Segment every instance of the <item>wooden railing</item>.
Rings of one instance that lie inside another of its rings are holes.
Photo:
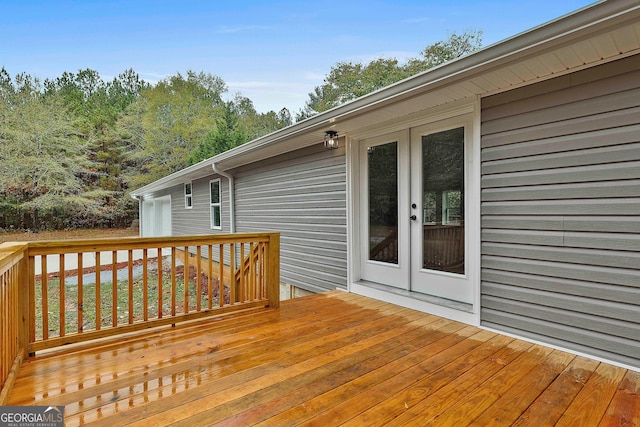
[[[24,322],[27,316],[22,316],[28,308],[28,281],[23,280],[28,271],[27,266],[27,244],[13,244],[5,243],[0,245],[0,406],[4,405],[8,397],[8,392],[12,387],[17,370],[25,356],[28,345],[28,337],[26,325]]]
[[[250,243],[246,253],[244,244],[240,244],[240,253],[245,255],[243,260],[235,273],[236,294],[240,300],[247,299],[252,299],[257,296],[253,294],[259,289],[256,286],[255,281],[260,279],[264,272],[260,270],[261,263],[259,261],[264,255],[264,251],[265,249],[263,245],[256,245]]]
[[[464,248],[465,234],[464,223],[453,225],[423,225],[423,264],[421,268],[431,269],[464,274],[464,268],[465,246]],[[370,250],[369,259],[371,260],[392,263],[398,263],[398,234],[396,228]]]
[[[372,248],[370,249],[369,260],[380,261],[390,263],[398,263],[398,233],[396,228],[391,231],[385,238]]]
[[[279,233],[256,233],[227,235],[33,242],[0,246],[0,282],[2,286],[0,297],[0,334],[1,352],[0,381],[6,381],[14,361],[21,353],[31,354],[44,349],[165,325],[259,307],[279,307]]]
[[[464,273],[465,246],[464,248],[465,234],[464,224],[458,225],[425,225],[423,233],[423,268],[459,273]]]

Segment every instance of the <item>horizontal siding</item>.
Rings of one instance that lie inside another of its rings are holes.
[[[338,288],[346,288],[347,280],[346,185],[346,168],[344,150],[328,151],[319,146],[302,149],[235,170],[236,228],[238,232],[263,231],[276,231],[281,233],[281,277],[283,282],[313,291],[319,291]]]
[[[615,217],[607,216],[581,216],[577,217],[553,216],[531,216],[523,215],[519,216],[505,215],[499,216],[486,216],[482,217],[482,221],[483,229],[491,229],[495,228],[521,230],[549,230],[582,231],[610,233],[640,233],[640,216]]]
[[[637,136],[640,129],[640,124],[611,130],[596,131],[581,135],[573,135],[542,140],[527,141],[503,147],[494,147],[489,150],[483,150],[482,174],[486,174],[540,170],[584,165],[603,164],[614,162],[625,162],[631,160],[638,160],[638,140]],[[609,146],[602,146],[603,138],[608,141]]]
[[[587,246],[580,246],[572,244],[573,250],[567,251],[562,244],[555,246],[542,246],[538,244],[533,244],[523,238],[517,244],[495,243],[484,243],[482,247],[482,254],[500,257],[511,257],[515,254],[524,259],[533,259],[543,261],[554,261],[560,259],[567,263],[580,264],[591,266],[613,267],[627,269],[635,269],[640,263],[640,253],[624,250],[611,250],[611,248],[605,247],[601,250],[595,249],[582,249]]]
[[[640,57],[632,57],[616,63],[486,98],[482,102],[482,190],[481,321],[483,325],[640,367]]]
[[[542,318],[527,317],[520,314],[513,314],[514,309],[517,313],[521,313],[519,303],[515,302],[508,310],[495,310],[488,308],[483,308],[483,326],[501,330],[505,332],[542,341],[565,348],[570,348],[574,350],[633,366],[638,366],[637,360],[640,355],[637,350],[637,340],[618,337],[614,336],[609,333],[598,333],[585,329],[581,326],[575,327],[569,326],[568,322],[564,322],[548,320],[549,316]],[[590,316],[582,321],[590,322],[598,322],[598,318]],[[561,318],[567,317],[567,310],[561,310]],[[483,303],[487,303],[487,299],[483,298]]]
[[[181,202],[172,204],[173,226],[173,235],[189,235],[212,234],[228,233],[230,231],[229,220],[229,205],[228,182],[225,178],[221,178],[221,188],[222,230],[212,229],[210,225],[210,205],[209,182],[219,177],[214,175],[194,181],[192,183],[193,200],[192,201],[193,207],[190,209],[184,209],[184,197],[182,185],[171,188],[175,195],[171,198]]]

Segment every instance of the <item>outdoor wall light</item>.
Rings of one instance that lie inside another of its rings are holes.
[[[330,130],[325,132],[324,143],[325,148],[330,149],[330,150],[339,148],[338,136],[338,132]]]

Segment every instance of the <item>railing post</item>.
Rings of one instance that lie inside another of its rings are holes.
[[[17,245],[15,250],[22,250],[22,258],[17,265],[18,299],[18,320],[18,347],[24,349],[25,355],[29,350],[29,346],[31,342],[31,308],[35,306],[35,301],[32,301],[34,297],[31,282],[30,268],[36,269],[29,265],[35,263],[29,256],[29,245],[25,243]],[[19,249],[17,246],[23,246]]]
[[[280,304],[280,237],[279,233],[270,233],[267,258],[266,290],[270,308],[279,308]]]
[[[35,338],[35,325],[31,323],[35,317],[35,297],[34,293],[35,265],[34,257],[29,255],[28,244],[26,244],[24,250],[24,256],[20,263],[20,280],[19,307],[19,346],[24,349],[26,354],[30,357],[35,354],[29,351],[31,343]]]

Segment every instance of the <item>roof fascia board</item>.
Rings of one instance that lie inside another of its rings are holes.
[[[137,198],[158,190],[184,182],[184,177],[194,172],[197,172],[204,169],[211,170],[212,158],[209,158],[168,175],[138,189],[131,192],[132,196]]]

